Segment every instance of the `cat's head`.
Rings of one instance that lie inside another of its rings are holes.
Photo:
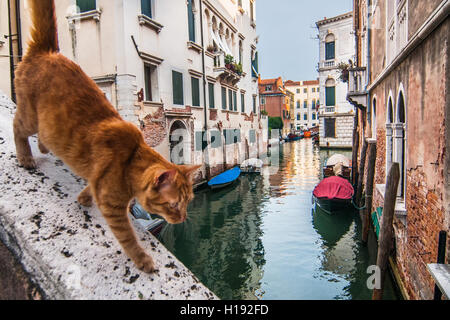
[[[161,215],[169,224],[176,224],[184,222],[187,217],[187,207],[190,201],[194,198],[193,187],[193,178],[197,169],[201,167],[200,165],[173,165],[173,167],[167,168],[160,168],[156,169],[150,168],[143,174],[142,188],[136,195],[139,202],[147,212]]]

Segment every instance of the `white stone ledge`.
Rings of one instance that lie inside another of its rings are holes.
[[[0,238],[5,244],[19,259],[29,277],[42,291],[45,299],[218,299],[215,295],[209,290],[151,234],[140,229],[138,223],[134,222],[136,232],[141,244],[154,259],[159,272],[150,275],[139,271],[123,252],[98,209],[85,209],[76,202],[77,196],[83,187],[83,181],[71,173],[71,171],[52,155],[43,155],[37,150],[35,137],[30,139],[33,152],[39,169],[31,173],[17,166],[12,130],[13,106],[0,92],[0,159],[2,167],[0,171]]]

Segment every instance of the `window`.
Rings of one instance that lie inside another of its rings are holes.
[[[215,101],[214,88],[214,84],[212,83],[208,83],[209,99],[209,107],[212,109],[216,108],[215,107]]]
[[[228,92],[228,100],[229,110],[232,111],[233,111],[233,91],[229,89]]]
[[[266,98],[265,97],[261,97],[261,105],[265,105],[266,103]]]
[[[306,94],[308,92],[306,87],[303,92]]]
[[[312,110],[315,110],[316,102],[315,98],[314,100],[313,98],[311,106]]]
[[[252,0],[250,0],[250,18],[253,23],[254,21],[254,4]]]
[[[335,138],[335,129],[336,119],[334,118],[326,118],[324,119],[325,131],[325,138]]]
[[[156,81],[155,77],[156,75],[156,66],[144,64],[144,72],[145,92],[145,100],[148,101],[154,101],[153,83],[154,85]]]
[[[326,93],[325,91],[326,99],[326,106],[334,106],[336,105],[335,88],[335,83],[334,79],[328,79],[326,82]]]
[[[299,114],[297,114],[297,120],[300,121],[301,119],[301,115]]]
[[[236,113],[237,111],[237,92],[235,91],[233,91],[233,109]]]
[[[226,90],[228,90],[224,87],[222,87],[222,109],[225,110],[227,109],[227,98],[226,94],[227,96]]]
[[[244,113],[245,111],[245,94],[243,93],[241,93],[241,112]],[[260,99],[263,100],[264,100],[264,98]]]
[[[152,11],[152,0],[141,0],[141,13],[146,16],[150,18],[153,18]]]
[[[252,49],[251,59],[252,73],[252,77],[257,78],[258,78],[258,52],[254,52]]]
[[[316,113],[312,113],[312,120],[316,120]]]
[[[241,7],[242,7],[242,0],[238,0],[238,6]]]
[[[304,120],[307,121],[308,119],[308,114],[304,114]]]
[[[242,66],[243,62],[243,45],[242,41],[239,41],[239,62]]]
[[[200,106],[200,90],[199,79],[194,77],[191,77],[192,95],[192,106]]]
[[[297,89],[296,92],[298,94],[302,93],[301,92],[301,89]]]
[[[81,13],[89,11],[96,10],[96,0],[77,0],[76,3],[77,7],[79,8],[79,12]]]
[[[325,59],[328,60],[334,60],[335,58],[335,38],[333,34],[328,34],[325,40]]]
[[[316,91],[316,89],[314,88],[312,88],[312,92],[315,93]]]
[[[256,106],[256,102],[257,96],[253,96],[253,113],[256,114],[257,114]]]
[[[265,87],[265,91],[272,91],[272,85],[268,85]]]
[[[175,71],[172,71],[172,75],[173,95],[173,103],[177,105],[184,105],[184,101],[183,80],[183,74],[179,72]]]
[[[307,100],[305,100],[304,103],[304,108],[307,108]]]
[[[195,18],[193,8],[193,1],[195,0],[187,0],[188,10],[188,23],[189,37],[189,41],[195,42]]]
[[[297,102],[297,109],[300,109],[301,105],[301,101],[299,99]]]

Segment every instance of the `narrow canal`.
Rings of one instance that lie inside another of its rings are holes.
[[[160,239],[202,282],[222,299],[371,299],[371,293],[366,284],[369,275],[366,271],[369,265],[375,264],[376,256],[375,240],[367,247],[361,245],[361,222],[357,213],[351,212],[337,216],[330,216],[312,209],[312,191],[321,178],[322,163],[336,151],[325,151],[313,146],[311,138],[281,145],[279,170],[275,172],[266,167],[263,176],[242,175],[235,185],[219,191],[202,190],[197,193],[189,208],[189,220],[181,225],[166,225],[160,235]],[[396,299],[390,279],[386,280],[385,299]],[[344,152],[350,159],[352,152]]]

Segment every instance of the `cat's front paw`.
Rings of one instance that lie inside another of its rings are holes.
[[[78,197],[78,203],[85,207],[92,207],[93,203],[93,199],[91,195],[83,193],[81,193]]]
[[[23,167],[28,170],[36,169],[37,167],[35,160],[30,156],[26,156],[20,157],[19,155],[18,160],[19,164],[22,168]]]
[[[137,268],[147,273],[152,273],[156,271],[155,265],[153,259],[148,255],[146,254],[141,257],[142,258],[137,259],[134,261]]]

